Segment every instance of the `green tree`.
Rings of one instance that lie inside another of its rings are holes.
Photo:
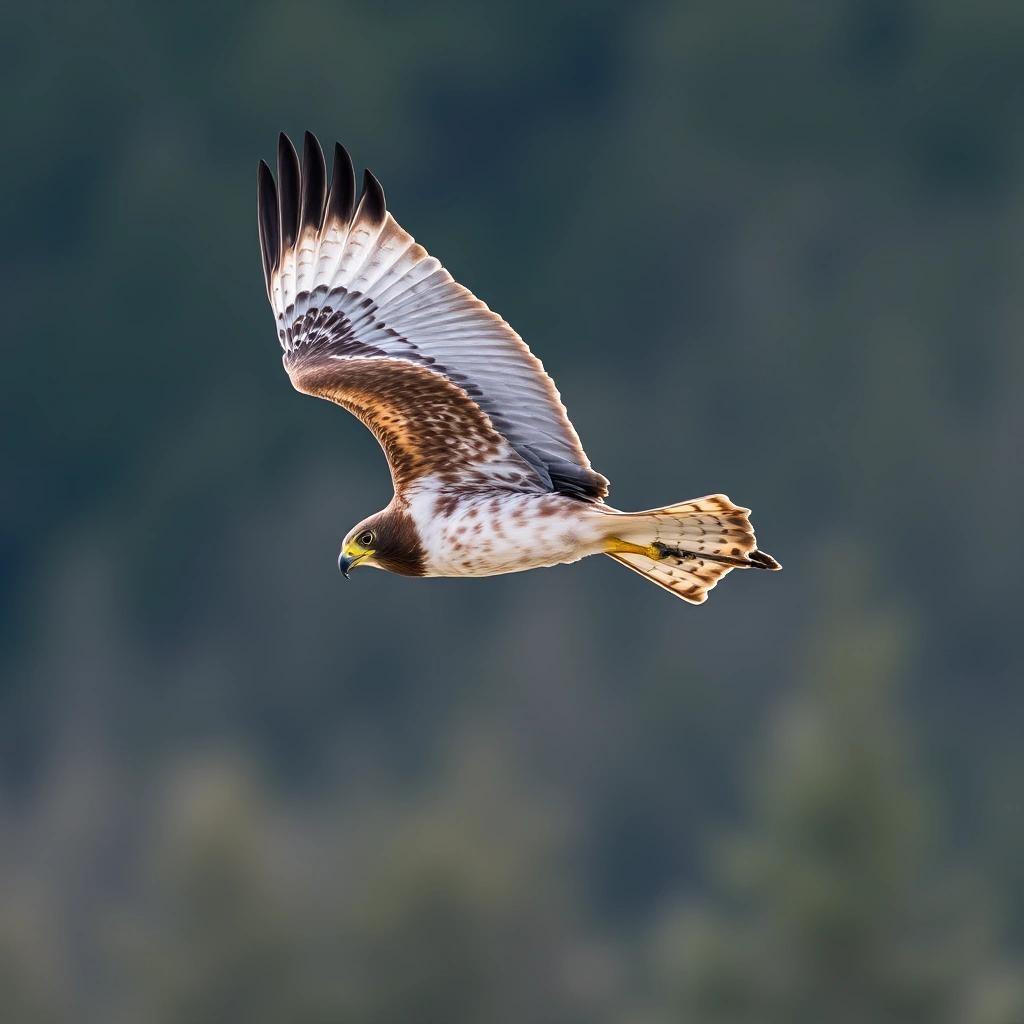
[[[753,823],[747,835],[723,843],[713,862],[715,899],[706,908],[672,913],[657,941],[655,977],[670,993],[668,1019],[715,1024],[863,1024],[1011,1024],[1024,1018],[1024,988],[996,953],[994,917],[979,880],[945,866],[940,860],[940,816],[916,763],[914,730],[900,714],[900,688],[914,627],[908,617],[859,577],[857,552],[837,557],[834,551],[828,561],[834,576],[805,677],[779,715],[755,779]]]

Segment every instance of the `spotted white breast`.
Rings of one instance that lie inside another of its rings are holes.
[[[410,489],[407,508],[415,523],[426,554],[426,576],[487,576],[571,562],[600,551],[607,529],[607,517],[591,505],[561,495],[494,491],[490,489],[468,489],[458,494],[431,481]]]

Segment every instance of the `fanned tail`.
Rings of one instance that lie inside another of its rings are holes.
[[[609,556],[689,603],[701,604],[720,579],[735,568],[781,569],[781,565],[770,555],[758,549],[748,509],[734,505],[726,495],[716,494],[663,508],[634,513],[618,513],[609,517],[610,536],[604,549]]]

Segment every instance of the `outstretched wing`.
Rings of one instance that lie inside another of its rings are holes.
[[[306,132],[302,168],[291,142],[282,134],[278,154],[278,189],[266,163],[259,164],[259,221],[264,273],[288,372],[297,388],[339,402],[362,419],[379,438],[396,473],[398,452],[406,453],[403,472],[439,472],[437,460],[446,457],[466,469],[476,457],[491,462],[490,476],[521,476],[525,466],[532,487],[597,501],[607,493],[607,480],[591,468],[552,381],[519,336],[496,314],[461,285],[402,228],[387,211],[382,187],[368,170],[357,205],[352,162],[343,147],[335,145],[332,177],[328,187],[324,156],[316,139]],[[393,433],[399,419],[401,440]],[[461,439],[473,438],[468,449]]]

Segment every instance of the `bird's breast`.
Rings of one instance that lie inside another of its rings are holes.
[[[586,504],[557,494],[516,492],[493,489],[461,489],[450,487],[422,487],[408,497],[408,510],[415,523],[426,555],[426,576],[486,576],[575,561],[599,550],[602,537],[600,516],[595,516]]]

